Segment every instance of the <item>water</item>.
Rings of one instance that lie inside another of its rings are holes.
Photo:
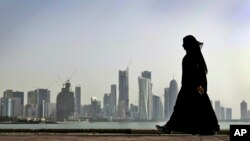
[[[63,122],[65,123],[51,124],[0,124],[0,129],[155,129],[155,125],[157,124],[162,125],[166,122],[92,122],[94,123],[88,122]],[[230,125],[237,124],[246,124],[250,125],[250,122],[220,122],[220,128],[223,129],[229,130]]]

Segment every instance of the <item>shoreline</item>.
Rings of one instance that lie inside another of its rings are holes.
[[[88,134],[130,134],[147,135],[157,135],[160,133],[155,129],[0,129],[0,134],[11,133],[16,133],[20,134],[27,133],[40,133],[44,134],[49,133],[49,134],[53,133],[57,134],[57,133],[61,134],[62,133],[71,133]],[[216,134],[224,134],[229,135],[230,131],[228,130],[221,130]],[[176,132],[171,133],[174,134],[184,134],[186,133]]]

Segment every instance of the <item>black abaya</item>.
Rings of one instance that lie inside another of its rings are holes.
[[[182,66],[182,86],[180,90],[175,104],[173,113],[170,118],[170,119],[166,124],[167,129],[174,131],[177,131],[189,133],[206,133],[215,131],[219,131],[219,127],[217,119],[213,109],[209,98],[207,94],[207,84],[206,73],[202,67],[198,65],[197,59],[190,54],[186,54],[183,59]],[[204,89],[204,94],[201,95],[196,89],[198,86],[202,86]]]

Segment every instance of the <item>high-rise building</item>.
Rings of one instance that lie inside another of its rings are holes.
[[[2,114],[1,114],[2,116],[15,117],[19,116],[23,114],[23,108],[19,108],[21,107],[21,99],[17,97],[7,98],[3,97],[2,99],[1,97],[1,104],[2,102],[1,108]]]
[[[71,90],[70,92],[70,83],[68,79],[65,85],[66,86],[62,88],[61,92],[57,95],[56,108],[57,114],[56,114],[58,122],[59,121],[64,121],[64,119],[66,119],[71,116],[73,116],[75,111],[73,110],[75,109],[74,94]]]
[[[226,120],[232,120],[232,108],[226,108]]]
[[[170,118],[171,114],[172,115],[174,108],[178,93],[178,87],[177,83],[175,79],[174,79],[170,81],[170,85],[169,88],[165,88],[164,95],[165,100],[163,101],[165,102],[164,105],[164,114],[165,118]]]
[[[178,88],[176,80],[173,79],[170,83],[169,90],[169,115],[172,115],[174,108],[177,97],[178,92]]]
[[[218,120],[221,120],[221,106],[220,101],[215,101],[215,113],[217,117]]]
[[[37,101],[38,97],[37,99],[37,93],[34,91],[29,91],[27,97],[27,104],[37,104],[38,103]]]
[[[151,79],[151,72],[149,71],[143,71],[142,74],[141,78],[142,77],[152,80]]]
[[[50,91],[47,89],[36,89],[35,92],[37,97],[38,113],[38,117],[41,118],[47,117],[49,116],[45,113],[48,113],[45,111],[48,111],[47,106],[44,106],[49,103],[50,103]]]
[[[138,106],[133,104],[130,104],[130,110],[131,118],[135,120],[138,120],[139,118],[139,111],[138,113],[139,109]]]
[[[153,95],[153,115],[152,119],[155,120],[161,120],[163,117],[163,106],[159,96]]]
[[[98,99],[95,97],[91,97],[91,102],[90,115],[92,118],[96,118],[100,117],[101,111],[101,102],[96,100]]]
[[[116,92],[117,94],[116,89],[116,85],[114,84],[112,85],[111,86],[110,101],[111,113],[112,117],[115,117],[116,113],[116,112],[117,108],[116,110],[117,104],[117,96]]]
[[[169,100],[169,88],[165,88],[164,91],[164,118],[168,119],[171,115],[169,113],[169,109],[170,105],[169,107],[170,103],[168,102]]]
[[[246,120],[247,118],[247,111],[248,111],[247,107],[247,103],[244,101],[242,101],[240,105],[241,109],[241,120]]]
[[[111,117],[111,113],[112,115],[111,110],[111,99],[110,94],[106,94],[108,93],[104,94],[103,103],[103,108],[104,116]]]
[[[37,91],[29,91],[27,94],[27,104],[25,106],[25,116],[31,118],[36,118],[40,117],[38,115],[39,111],[38,102],[38,95]],[[40,115],[41,117],[41,112]]]
[[[1,106],[2,108],[1,107],[2,115],[5,116],[15,117],[17,116],[25,114],[23,113],[24,105],[24,92],[15,91],[15,92],[12,90],[6,90],[5,92],[4,90],[4,95],[1,101],[2,101],[3,105]]]
[[[221,108],[221,120],[225,120],[225,109],[222,105]]]
[[[14,103],[12,98],[7,98],[3,97],[2,99],[1,97],[1,109],[2,113],[1,114],[2,116],[13,117],[14,113]]]
[[[18,98],[22,99],[21,100],[21,104],[22,108],[21,111],[23,111],[24,103],[24,92],[16,91],[14,92],[13,93],[13,97]]]
[[[75,100],[76,108],[76,112],[79,116],[81,113],[81,87],[75,87]]]
[[[124,71],[121,71],[120,69],[119,74],[119,97],[117,113],[117,117],[120,119],[127,119],[129,116],[129,88],[128,73],[128,69]]]
[[[56,103],[48,103],[45,105],[49,107],[45,109],[47,109],[49,110],[45,112],[47,113],[49,119],[54,120],[56,120]]]
[[[152,84],[150,79],[142,77],[138,77],[139,87],[139,118],[142,120],[152,120],[153,108],[152,90]]]
[[[250,119],[250,110],[248,110],[247,113],[247,119]]]
[[[82,115],[85,117],[90,117],[91,109],[91,104],[86,105],[85,103],[82,107]]]

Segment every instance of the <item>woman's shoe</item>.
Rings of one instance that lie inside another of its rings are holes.
[[[156,129],[162,133],[171,134],[171,130],[168,129],[164,126],[156,125]]]

